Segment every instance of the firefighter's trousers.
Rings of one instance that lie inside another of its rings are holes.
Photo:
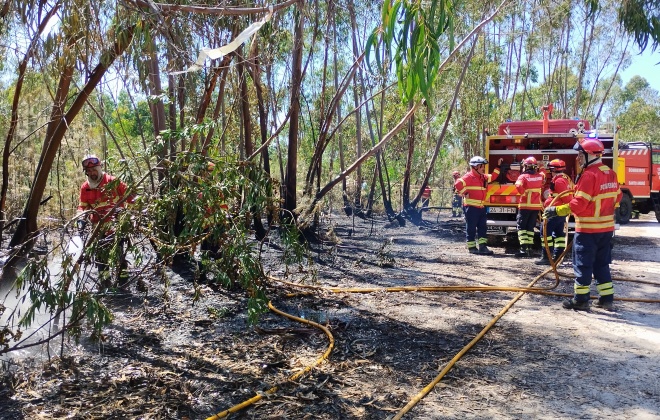
[[[464,206],[466,225],[466,239],[468,248],[474,248],[477,244],[477,237],[479,240],[479,244],[485,244],[487,240],[487,215],[486,208],[479,208],[471,206]]]
[[[565,227],[566,218],[562,216],[557,216],[548,219],[545,233],[543,230],[543,224],[541,227],[541,239],[545,235],[547,238],[548,246],[556,253],[555,258],[562,252],[563,252],[566,246],[566,238],[564,229]]]
[[[462,203],[462,196],[457,194],[454,194],[452,202],[452,216],[455,217],[459,217],[463,214]]]
[[[521,248],[531,248],[534,242],[534,227],[535,227],[538,215],[538,210],[519,209],[516,219],[516,223],[518,232],[518,237]]]
[[[613,301],[614,293],[609,265],[611,262],[611,242],[613,235],[613,231],[600,233],[584,233],[576,232],[574,236],[573,245],[573,265],[575,277],[576,277],[574,287],[576,301],[589,301],[590,286],[592,279],[592,274],[596,281],[596,285],[601,301]]]

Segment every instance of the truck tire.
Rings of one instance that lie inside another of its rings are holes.
[[[655,213],[656,218],[659,223],[660,221],[660,210],[656,210]]]
[[[620,202],[618,208],[616,212],[616,222],[620,224],[627,224],[632,216],[632,199],[628,194],[624,193]]]

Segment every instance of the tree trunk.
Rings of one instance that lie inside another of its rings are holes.
[[[303,5],[298,3],[295,13],[294,49],[292,56],[292,75],[290,107],[291,111],[290,123],[289,127],[287,164],[286,169],[286,175],[283,186],[284,188],[284,210],[288,211],[292,216],[297,205],[296,191],[297,187],[297,168],[298,146],[298,138],[300,111],[300,93],[302,81],[303,29],[304,31],[304,14],[302,9]]]
[[[33,246],[34,235],[37,230],[37,219],[39,208],[52,166],[62,141],[71,123],[80,111],[104,75],[117,57],[121,55],[130,44],[133,37],[134,25],[118,33],[113,46],[102,54],[99,63],[90,75],[87,82],[75,99],[66,113],[59,118],[52,119],[48,127],[35,178],[21,219],[10,243],[10,247],[17,249],[6,264],[11,267],[15,266],[19,258],[26,256]],[[61,115],[60,107],[64,105],[69,83],[73,73],[67,70],[60,76],[60,83],[54,103],[51,117]]]
[[[51,19],[59,9],[61,3],[56,3],[52,9],[46,14],[40,23],[38,29],[27,50],[23,59],[20,63],[18,69],[18,76],[14,90],[11,113],[10,124],[8,128],[7,135],[3,150],[2,169],[2,184],[0,192],[0,245],[2,242],[3,234],[6,218],[5,207],[6,209],[6,201],[9,184],[9,163],[11,147],[18,122],[18,108],[21,97],[22,89],[27,66],[29,61],[33,55],[37,44],[41,36]],[[5,6],[9,7],[9,1]]]

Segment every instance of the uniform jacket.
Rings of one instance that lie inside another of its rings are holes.
[[[427,186],[423,191],[421,198],[426,199],[430,198],[432,191],[430,188],[430,187]]]
[[[616,174],[613,170],[599,160],[586,167],[576,183],[574,196],[568,204],[575,218],[576,225],[575,232],[588,233],[597,233],[613,231],[615,227],[614,217],[615,209],[622,197]]]
[[[523,210],[542,210],[542,198],[541,200],[542,189],[545,183],[545,172],[537,173],[533,173],[525,172],[519,176],[515,184],[516,189],[521,196],[518,207]]]
[[[574,186],[573,182],[567,174],[563,173],[559,173],[552,178],[550,185],[550,195],[546,199],[544,203],[544,207],[550,206],[554,197],[563,192],[569,190],[573,190]],[[569,203],[573,197],[573,193],[567,193],[555,201],[554,204],[556,206]]]
[[[460,178],[457,179],[454,185],[455,189],[458,194],[463,195],[463,206],[469,206],[483,208],[485,204],[485,200],[487,195],[487,184],[491,182],[499,176],[500,172],[499,168],[495,168],[491,174],[480,175],[475,169],[472,169]]]
[[[126,195],[127,189],[127,185],[120,181],[115,181],[116,178],[104,172],[102,179],[97,188],[91,188],[87,180],[81,186],[78,210],[82,211],[95,210],[95,212],[90,213],[89,217],[92,223],[97,223]],[[132,202],[134,198],[130,198],[126,201]],[[124,207],[123,203],[117,207]]]

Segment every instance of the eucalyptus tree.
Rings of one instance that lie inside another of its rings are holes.
[[[636,75],[628,81],[624,86],[620,86],[620,79],[613,92],[609,105],[611,112],[611,119],[616,122],[619,129],[619,138],[625,142],[639,141],[660,144],[660,134],[657,129],[660,123],[660,93],[651,87],[646,79]]]
[[[16,230],[9,244],[15,251],[9,265],[16,262],[15,257],[22,256],[32,248],[35,239],[34,234],[38,231],[37,216],[52,166],[66,132],[116,58],[129,48],[134,35],[142,29],[141,22],[138,17],[124,9],[107,8],[104,3],[94,4],[87,1],[56,2],[52,8],[58,8],[59,30],[51,32],[49,36],[43,43],[39,42],[39,57],[55,76],[53,85],[49,86],[53,92],[53,100],[50,114],[43,137],[43,144],[36,172],[22,216],[17,224]],[[13,5],[26,29],[40,15],[44,2],[30,3],[19,2]],[[22,100],[21,92],[17,92],[18,98],[14,102]],[[75,85],[72,92],[72,84],[82,82],[81,86]],[[29,49],[27,54],[34,54],[34,49]],[[56,14],[43,13],[50,18]],[[45,78],[44,82],[48,83],[49,78]],[[91,14],[91,9],[97,13]]]

